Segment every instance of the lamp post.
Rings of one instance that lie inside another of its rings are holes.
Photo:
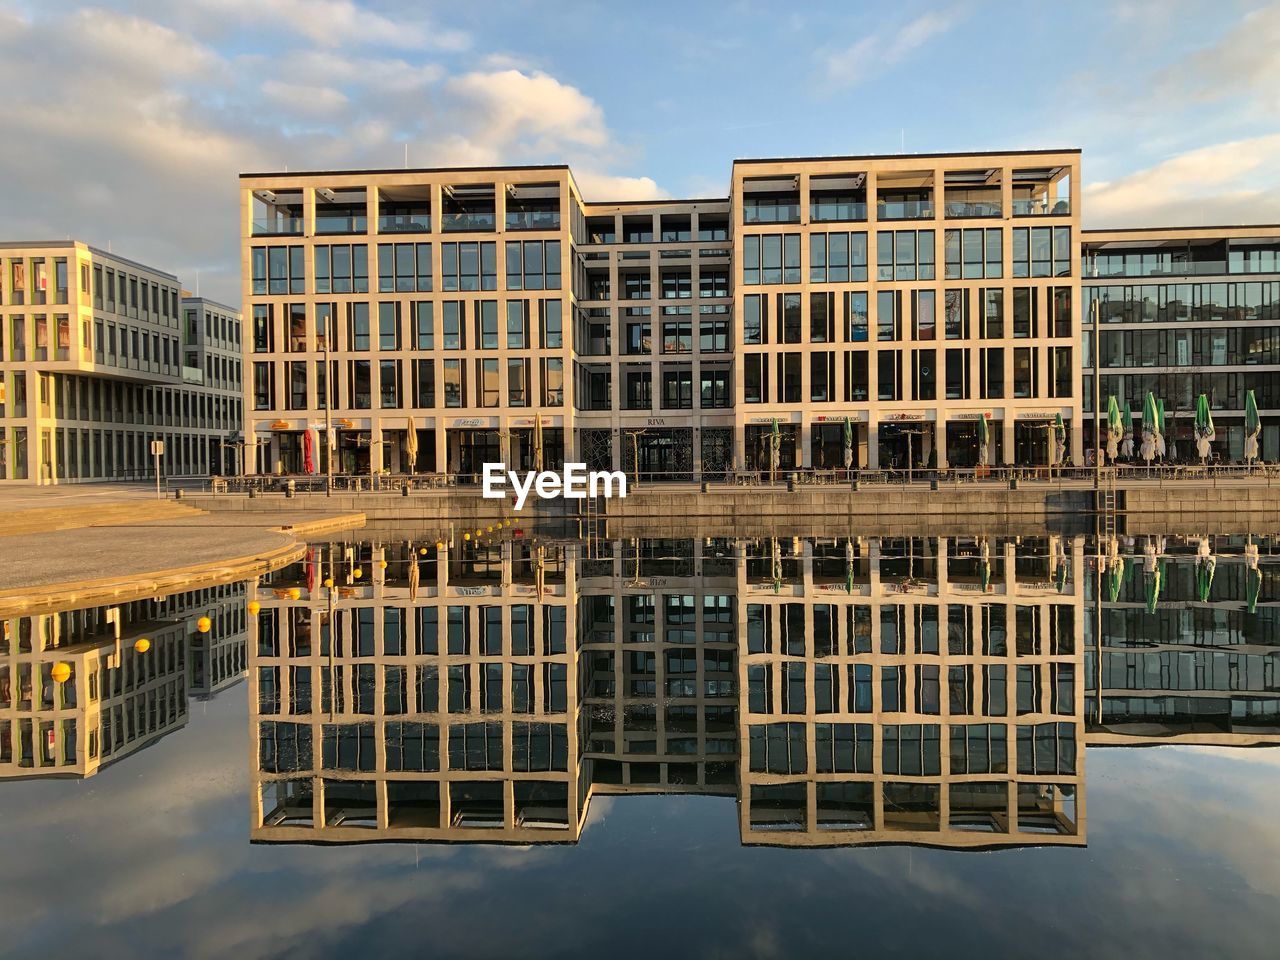
[[[1092,329],[1091,357],[1094,436],[1094,457],[1093,486],[1094,490],[1099,490],[1102,455],[1101,434],[1098,424],[1100,409],[1099,345],[1099,302],[1095,297],[1090,306]],[[1094,274],[1096,277],[1096,254],[1094,264]]]

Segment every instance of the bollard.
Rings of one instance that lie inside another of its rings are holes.
[[[406,482],[401,488],[403,498],[409,496],[409,488]]]
[[[939,490],[939,481],[936,479],[932,479],[930,482],[930,490],[935,492]]]
[[[787,491],[793,493],[796,489],[796,484],[795,480],[794,475],[789,475],[787,481]]]
[[[256,488],[250,487],[248,491],[248,495],[250,499],[256,498]]]
[[[1016,477],[1011,477],[1009,480],[1009,490],[1018,490],[1018,481]]]
[[[179,500],[183,500],[183,489],[178,487],[175,491],[175,499]]]
[[[859,480],[855,477],[850,480],[850,487],[851,491],[858,491],[860,488],[859,484]]]
[[[709,492],[709,483],[705,480],[701,482],[701,493],[705,494]]]
[[[296,483],[292,478],[286,482],[285,494],[287,498],[294,498],[296,493]]]

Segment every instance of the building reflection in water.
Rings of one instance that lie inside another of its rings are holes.
[[[122,760],[187,724],[189,698],[206,699],[245,677],[246,584],[238,583],[120,604],[0,618],[0,779],[91,776],[106,765]],[[202,634],[197,625],[201,616],[210,618],[210,631]]]
[[[1179,539],[1142,536],[1124,543],[1106,544],[1085,589],[1092,614],[1086,624],[1086,718],[1090,725],[1089,744],[1104,745],[1182,743],[1246,746],[1280,743],[1280,569],[1275,542],[1244,536]],[[1102,637],[1100,659],[1095,637]]]
[[[702,539],[540,543],[502,536],[504,542],[320,544],[305,562],[278,574],[256,592],[262,609],[250,631],[257,841],[445,840],[524,843],[576,841],[595,795],[680,792],[735,796],[744,843],[806,846],[898,841],[959,847],[1085,843],[1083,538]]]

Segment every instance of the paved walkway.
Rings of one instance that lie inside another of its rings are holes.
[[[30,610],[126,599],[249,577],[290,561],[300,553],[308,529],[361,526],[362,515],[337,516],[337,511],[317,511],[283,517],[271,514],[209,514],[174,501],[157,501],[127,488],[87,487],[47,489],[0,501],[0,617]]]

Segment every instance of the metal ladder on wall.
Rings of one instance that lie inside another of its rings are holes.
[[[1103,484],[1100,489],[1100,499],[1099,508],[1101,525],[1100,534],[1108,540],[1116,536],[1118,523],[1118,498],[1115,481],[1115,470],[1108,470]]]
[[[599,547],[603,536],[606,517],[601,511],[599,502],[601,498],[588,495],[580,503],[578,515],[579,538],[582,542],[582,549],[586,559],[598,559]]]

